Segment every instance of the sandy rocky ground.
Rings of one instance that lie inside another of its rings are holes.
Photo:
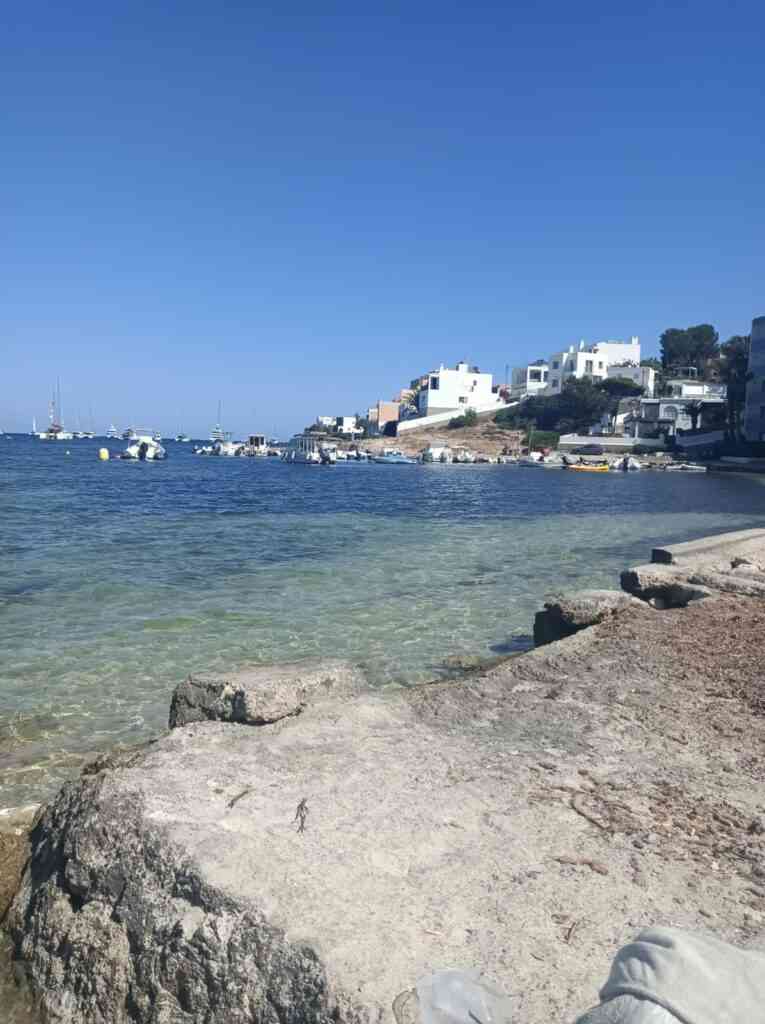
[[[141,1021],[412,1021],[406,995],[419,976],[442,966],[479,970],[511,996],[515,1022],[568,1024],[594,1003],[615,951],[645,926],[662,924],[705,930],[742,946],[765,946],[765,531],[751,531],[710,549],[668,550],[673,563],[624,574],[633,596],[604,591],[551,601],[537,623],[538,634],[573,634],[460,680],[369,694],[353,668],[332,663],[312,669],[262,669],[232,679],[188,679],[175,694],[171,733],[142,749],[99,761],[51,802],[32,834],[33,856],[6,924],[51,1021]],[[18,882],[19,845],[5,862],[5,896]]]

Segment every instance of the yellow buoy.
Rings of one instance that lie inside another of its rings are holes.
[[[99,449],[98,457],[102,461],[108,461],[110,457],[109,449],[103,447]]]

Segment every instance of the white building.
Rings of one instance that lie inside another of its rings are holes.
[[[652,367],[633,365],[612,364],[608,366],[606,375],[608,379],[626,379],[643,388],[645,397],[653,397],[655,389],[656,373]]]
[[[700,428],[718,429],[724,417],[725,403],[724,397],[718,394],[711,394],[702,398],[690,396],[671,396],[649,399],[644,398],[635,403],[634,411],[624,419],[624,433],[637,439],[642,438],[673,437],[680,431],[691,431],[695,421]],[[689,405],[697,409],[703,400],[703,408],[695,418],[688,411]]]
[[[745,438],[750,441],[765,441],[765,317],[757,317],[752,323],[748,370],[750,377],[747,383],[746,400],[743,423]]]
[[[701,380],[697,378],[674,377],[664,380],[664,388],[667,397],[691,399],[707,399],[711,397],[725,398],[726,390],[725,385]]]
[[[546,360],[540,359],[523,367],[514,368],[512,372],[510,395],[514,398],[537,394],[546,388],[549,374],[549,367]]]
[[[321,427],[330,428],[334,427],[336,421],[336,417],[332,416],[317,416],[316,421],[316,425]]]
[[[497,393],[493,393],[493,378],[491,373],[481,373],[477,367],[470,367],[467,362],[459,362],[455,368],[446,368],[442,365],[427,375],[427,380],[417,395],[418,409],[421,416],[450,411],[463,411],[470,407],[478,413],[502,405],[502,400]]]
[[[340,436],[353,438],[364,434],[364,430],[357,425],[357,417],[355,416],[339,416],[335,418],[334,422],[337,432]]]
[[[549,359],[549,379],[545,394],[550,395],[559,394],[567,380],[588,377],[595,379],[606,379],[609,365],[620,364],[632,364],[639,365],[641,357],[640,343],[638,336],[633,336],[629,342],[611,341],[599,342],[587,347],[583,340],[577,349],[572,345],[565,351],[554,353]]]

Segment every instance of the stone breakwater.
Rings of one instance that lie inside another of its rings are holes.
[[[6,921],[19,960],[47,1020],[61,1024],[391,1021],[398,1017],[404,995],[424,973],[447,966],[478,970],[511,996],[519,1019],[532,1024],[570,1021],[595,1002],[613,953],[643,927],[659,924],[706,930],[742,946],[765,938],[765,655],[764,644],[765,531],[750,531],[689,551],[680,545],[651,566],[628,570],[623,580],[631,591],[559,597],[537,619],[538,649],[460,680],[393,691],[368,692],[355,670],[337,663],[186,680],[174,694],[170,733],[136,750],[100,759],[44,808],[30,834],[31,855]]]

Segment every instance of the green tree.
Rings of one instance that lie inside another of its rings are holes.
[[[608,413],[613,422],[619,411],[619,405],[622,399],[630,397],[635,398],[644,394],[645,388],[626,377],[608,378],[598,382],[596,387],[609,397]]]
[[[683,329],[669,328],[662,333],[660,340],[662,365],[665,370],[674,367],[695,367],[702,376],[711,361],[715,360],[719,353],[719,334],[711,324],[701,324]]]
[[[641,360],[640,365],[642,367],[646,367],[653,368],[656,372],[660,372],[662,369],[662,364],[660,360],[655,357],[648,357]]]
[[[640,397],[644,392],[644,387],[625,377],[619,377],[615,378],[608,378],[598,382],[595,386],[605,393],[612,399],[619,400],[626,397]]]
[[[741,417],[746,397],[746,385],[749,378],[748,365],[750,342],[750,336],[732,336],[720,348],[719,372],[721,380],[726,386],[727,435],[730,441],[737,442],[742,438]]]
[[[540,425],[543,429],[559,430],[559,432],[578,431],[584,430],[597,423],[610,407],[611,398],[589,378],[585,377],[580,379],[570,379],[566,381],[559,397],[559,417],[556,424]]]
[[[534,396],[527,399],[518,407],[501,411],[495,417],[495,423],[502,427],[515,429],[533,423],[538,430],[564,433],[585,430],[599,421],[610,406],[612,398],[589,378],[567,380],[559,394],[550,397]]]

